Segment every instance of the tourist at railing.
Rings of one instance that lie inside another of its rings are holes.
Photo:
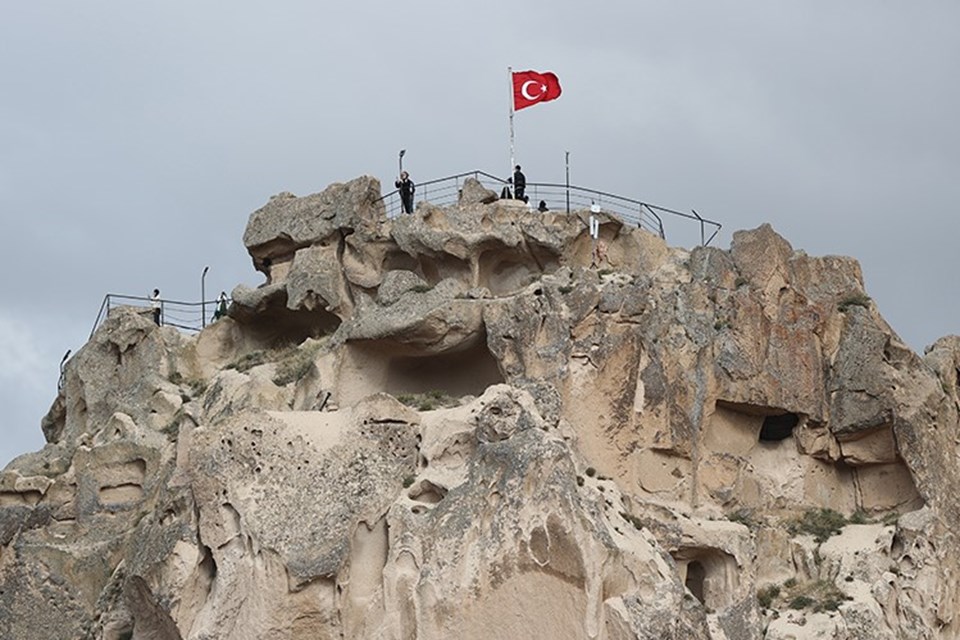
[[[399,190],[401,198],[403,212],[409,214],[413,213],[413,202],[415,190],[415,186],[414,181],[410,180],[408,172],[402,171],[398,180],[395,181],[395,187]]]
[[[513,176],[514,192],[515,198],[519,200],[525,200],[526,179],[524,174],[522,173],[520,165],[516,165]]]
[[[225,292],[226,291],[222,291],[218,298],[217,307],[214,313],[213,320],[215,321],[227,315],[228,306],[227,301],[227,296]]]
[[[153,319],[157,326],[161,325],[162,306],[162,302],[160,299],[160,289],[155,288],[150,298],[151,304],[153,311]]]

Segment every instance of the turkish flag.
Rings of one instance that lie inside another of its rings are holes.
[[[514,109],[519,110],[539,103],[556,99],[561,93],[561,87],[557,76],[551,72],[540,73],[532,70],[512,72],[514,103]]]

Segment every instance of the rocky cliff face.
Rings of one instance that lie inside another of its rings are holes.
[[[922,359],[905,347],[866,297],[858,264],[849,258],[809,258],[766,226],[735,234],[730,250],[669,248],[659,238],[601,215],[600,235],[608,250],[598,265],[584,214],[533,214],[467,183],[459,207],[421,206],[415,215],[386,220],[375,179],[361,178],[304,198],[282,193],[252,215],[243,239],[265,284],[235,289],[229,316],[193,337],[156,326],[137,309],[118,309],[67,365],[64,387],[42,424],[48,446],[14,460],[0,475],[0,637],[21,640],[64,638],[191,640],[345,638],[586,638],[619,639],[958,638],[958,398],[960,338],[942,338]]]

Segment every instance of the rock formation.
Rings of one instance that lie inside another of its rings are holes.
[[[605,261],[596,265],[585,212],[539,214],[493,198],[479,184],[465,183],[459,204],[387,219],[376,179],[363,177],[304,198],[281,193],[251,215],[243,240],[265,283],[235,289],[229,315],[192,337],[154,324],[142,309],[117,308],[66,366],[64,385],[41,426],[49,444],[10,463],[0,476],[0,638],[137,640],[501,638],[730,640],[960,638],[957,523],[960,337],[942,338],[921,358],[906,347],[867,298],[858,264],[850,258],[806,256],[767,226],[735,234],[730,248],[671,249],[660,238],[600,214]]]

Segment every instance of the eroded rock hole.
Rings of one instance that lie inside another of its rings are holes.
[[[427,504],[437,504],[443,499],[447,492],[445,488],[434,484],[424,479],[409,489],[408,496],[413,500]]]
[[[759,434],[759,440],[762,442],[778,442],[786,439],[792,436],[794,429],[799,422],[799,418],[796,414],[790,413],[785,414],[765,416]]]
[[[259,302],[256,307],[245,307],[235,306],[230,315],[248,330],[253,338],[265,347],[279,348],[299,344],[311,337],[315,338],[335,332],[342,320],[333,313],[321,308],[291,310],[287,306],[287,294],[285,288]]]
[[[392,393],[425,393],[438,390],[454,397],[460,397],[466,395],[481,395],[488,386],[503,382],[497,362],[486,347],[486,341],[482,340],[473,346],[462,351],[426,356],[399,356],[391,359],[387,367],[387,390]]]
[[[419,269],[413,271],[421,275],[432,286],[448,278],[453,278],[465,284],[471,283],[471,268],[468,262],[450,255],[444,254],[437,256],[419,256]]]
[[[687,573],[685,581],[685,586],[691,593],[701,604],[705,604],[704,589],[704,583],[706,575],[705,569],[700,561],[694,560],[687,565]]]
[[[403,270],[413,272],[420,276],[423,276],[419,263],[415,257],[401,251],[390,251],[384,257],[381,270],[383,274],[393,270]]]
[[[690,547],[680,549],[673,553],[686,588],[708,609],[718,610],[731,604],[739,586],[739,573],[735,557],[717,548]]]
[[[350,383],[339,385],[336,391],[340,406],[352,406],[364,398],[379,392],[385,392],[420,410],[431,410],[452,406],[465,396],[479,396],[490,386],[504,381],[497,361],[487,348],[486,332],[481,330],[450,350],[438,353],[429,351],[416,345],[398,344],[390,340],[380,340],[348,343],[346,356],[341,362],[339,379]]]
[[[505,295],[515,293],[539,278],[544,274],[556,271],[559,266],[555,256],[545,254],[539,255],[535,252],[520,252],[486,251],[479,258],[479,286],[485,287],[494,295]],[[542,289],[535,294],[542,295]]]

